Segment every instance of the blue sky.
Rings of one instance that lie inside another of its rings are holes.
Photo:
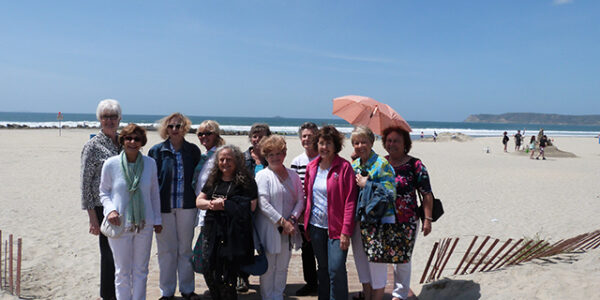
[[[534,112],[569,114],[600,114],[600,2],[587,0],[491,1],[266,1],[0,1],[0,111],[65,112],[94,112],[99,99],[114,98],[121,102],[125,114],[167,114],[176,110],[191,115],[238,116],[331,117],[331,99],[348,94],[365,95],[389,104],[408,120],[437,121],[461,121],[472,113]]]

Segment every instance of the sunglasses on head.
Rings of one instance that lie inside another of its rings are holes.
[[[198,137],[209,136],[213,134],[213,132],[199,132],[197,133]]]
[[[132,141],[139,142],[141,141],[141,138],[136,136],[135,137],[133,136],[126,136],[125,135],[124,140],[128,141]]]
[[[177,128],[175,129],[179,129],[183,126],[180,124],[175,124],[177,125],[170,124],[166,126],[170,129]]]

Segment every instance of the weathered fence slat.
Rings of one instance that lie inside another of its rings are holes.
[[[491,258],[480,270],[480,271],[484,272],[487,267],[487,266],[491,264],[498,255],[512,242],[512,239],[509,238],[501,247],[500,249],[495,252],[495,253]]]
[[[522,243],[524,239],[520,239],[507,251],[506,251],[502,257],[487,270],[489,271],[495,268],[497,269],[501,267],[503,263],[501,263],[512,251],[515,248],[521,243]]]
[[[517,263],[521,261],[519,260],[530,254],[530,251],[533,251],[539,245],[545,241],[541,240],[537,242],[527,250],[525,249],[527,245],[527,244],[520,250],[516,253],[520,253],[521,254],[517,255],[515,259],[506,265],[512,265]],[[532,242],[534,241],[529,241]]]
[[[437,249],[439,243],[437,242],[436,242],[430,254],[430,256],[427,262],[426,267],[421,278],[420,283],[420,284],[424,282],[425,279],[430,265],[434,255]]]
[[[446,256],[446,258],[444,262],[441,267],[440,271],[437,276],[436,279],[440,279],[439,278],[445,267],[455,248],[456,247],[459,240],[458,236],[457,238],[455,238],[453,245],[449,252]]]
[[[477,257],[477,256],[490,238],[491,237],[487,236],[486,237],[484,240],[472,256],[471,258],[466,265],[461,273],[461,274],[465,274],[468,268],[474,261]]]
[[[456,275],[460,269],[465,260],[468,256],[472,247],[473,247],[475,243],[478,238],[478,236],[475,236],[472,241],[466,252],[461,260],[461,261],[458,266],[454,273],[454,275]]]
[[[17,246],[17,259],[16,280],[16,294],[19,298],[20,296],[21,272],[22,252],[22,239],[18,237]]]
[[[495,240],[485,253],[484,253],[482,257],[478,262],[472,269],[470,273],[473,273],[485,259],[493,249],[499,241],[499,239],[495,239]]]

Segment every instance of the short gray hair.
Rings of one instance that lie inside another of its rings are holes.
[[[119,119],[121,119],[121,107],[118,101],[113,99],[105,99],[101,101],[100,101],[97,107],[96,116],[98,121],[100,121],[101,117],[106,113],[115,113],[117,114]]]
[[[355,139],[359,137],[363,137],[367,139],[372,143],[370,144],[374,144],[375,138],[374,134],[372,130],[366,126],[362,125],[358,126],[352,131],[351,136],[351,140],[353,143]]]

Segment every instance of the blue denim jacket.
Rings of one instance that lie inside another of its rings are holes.
[[[161,204],[161,213],[169,213],[171,210],[171,187],[173,172],[176,163],[175,159],[175,155],[170,148],[170,141],[166,140],[163,142],[155,145],[149,150],[148,155],[156,160]],[[192,183],[193,182],[194,170],[200,158],[200,149],[195,145],[184,140],[183,145],[181,149],[184,168],[184,190],[183,209],[196,208],[196,198],[195,189]]]

